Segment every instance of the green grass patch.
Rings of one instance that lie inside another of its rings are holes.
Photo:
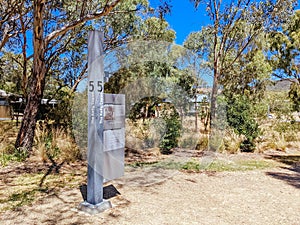
[[[0,154],[0,165],[3,167],[7,166],[10,162],[20,162],[24,161],[27,157],[28,156],[27,152],[23,151],[21,151],[15,150],[15,152],[11,154],[5,153]]]
[[[9,153],[2,151],[0,155],[0,163],[2,167],[8,166],[7,165],[11,162],[22,162],[27,158],[28,154],[28,152],[24,150],[20,149],[21,150],[15,149],[14,149],[12,153]]]
[[[37,189],[32,189],[34,190],[24,191],[23,191],[16,193],[11,194],[8,198],[3,201],[0,201],[0,203],[8,203],[6,204],[7,206],[3,209],[10,210],[14,210],[22,206],[31,204],[35,199],[35,196],[38,191]]]
[[[44,190],[39,188],[35,188],[33,189],[15,190],[9,194],[9,196],[5,198],[1,198],[0,201],[0,213],[1,211],[3,212],[7,210],[15,210],[23,206],[32,204],[35,200],[39,193],[44,192]]]
[[[244,171],[262,169],[270,168],[275,166],[275,163],[271,161],[261,160],[245,160],[233,161],[215,160],[208,164],[201,164],[200,160],[193,159],[187,162],[170,161],[148,162],[137,162],[127,165],[135,168],[150,168],[148,167],[154,168],[169,169],[176,170],[191,171],[195,172],[206,171],[213,171],[217,172],[228,171]]]
[[[136,162],[128,164],[127,165],[127,166],[135,168],[158,168],[165,169],[180,170],[183,164],[184,163],[178,162],[177,162],[170,160],[167,160],[165,161],[146,162]]]
[[[198,172],[203,171],[213,171],[217,172],[230,171],[244,171],[262,169],[270,168],[275,166],[275,164],[274,163],[263,160],[246,160],[234,161],[236,162],[230,161],[216,160],[207,165],[202,165],[199,161],[193,160],[186,163],[182,166],[182,170],[189,171],[194,171]]]

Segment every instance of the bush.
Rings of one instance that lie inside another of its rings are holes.
[[[294,81],[291,85],[290,90],[288,94],[289,94],[289,97],[292,102],[292,107],[294,111],[299,112],[300,112],[300,87],[299,83],[295,82]]]
[[[165,133],[163,137],[162,138],[160,145],[161,153],[165,154],[169,154],[171,153],[171,149],[177,147],[178,145],[178,139],[180,136],[182,127],[180,117],[174,106],[169,106],[171,107],[165,107],[161,115],[166,124]]]
[[[234,95],[227,99],[227,105],[226,109],[227,115],[227,121],[230,127],[232,127],[236,133],[245,137],[245,140],[241,143],[240,147],[241,151],[248,152],[253,152],[255,148],[255,142],[254,144],[255,139],[259,136],[260,131],[257,123],[253,117],[252,103],[247,96],[243,95]]]
[[[181,168],[181,169],[191,171],[196,171],[194,172],[200,171],[201,167],[200,169],[200,163],[198,161],[194,160],[190,161],[189,161],[182,165]]]
[[[290,142],[295,141],[299,141],[300,139],[299,135],[300,129],[300,123],[298,122],[292,121],[290,122],[278,122],[275,126],[275,131],[276,131],[284,137],[285,141]]]

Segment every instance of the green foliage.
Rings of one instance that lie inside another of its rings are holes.
[[[281,134],[297,133],[300,132],[300,124],[299,122],[295,122],[293,121],[291,122],[279,122],[274,126],[274,130],[280,133]],[[290,135],[288,136],[292,136],[294,135]]]
[[[153,96],[149,97],[146,97],[142,99],[134,105],[131,109],[129,114],[129,118],[133,121],[135,121],[138,119],[142,119],[153,117],[155,116],[155,111],[157,110],[158,104],[162,103],[162,101],[160,98]]]
[[[22,62],[22,58],[21,54],[16,54],[9,52],[4,52],[2,56],[0,56],[0,89],[2,89],[8,92],[16,94],[22,94],[22,65],[21,67]]]
[[[64,125],[65,128],[69,128],[71,124],[72,120],[71,115],[72,117],[72,103],[74,94],[72,92],[68,87],[63,87],[56,90],[47,90],[47,94],[50,93],[44,97],[51,99],[55,99],[58,103],[54,108],[51,104],[47,106],[46,111],[41,113],[43,113],[43,117],[47,118],[50,121],[54,121],[55,124],[60,125],[58,124]]]
[[[1,204],[9,203],[9,206],[1,209],[4,210],[15,210],[22,206],[31,204],[35,199],[35,196],[38,191],[38,189],[34,188],[36,189],[26,191],[22,191],[13,193],[6,199],[2,199],[0,200],[0,204],[3,203]]]
[[[163,169],[174,170],[179,170],[181,169],[183,164],[182,162],[178,162],[171,160],[162,160],[164,161],[146,162],[136,162],[128,164],[128,166],[136,168],[141,168],[150,167]]]
[[[83,93],[79,92],[75,93],[75,96],[72,103],[72,134],[74,137],[78,146],[83,150],[86,150],[88,145],[87,141],[88,137],[87,138],[88,119],[87,114],[88,116],[88,106],[87,108],[88,102],[87,91],[86,89]],[[84,105],[86,107],[81,107]]]
[[[190,161],[189,161],[185,163],[182,165],[181,169],[189,171],[200,171],[200,163],[198,161],[194,160]]]
[[[25,98],[28,94],[33,98],[28,98],[27,107],[29,104],[32,109],[25,111],[23,122],[15,146],[26,146],[28,150],[32,150],[32,144],[34,133],[34,129],[41,99],[44,95],[44,87],[48,85],[49,77],[57,81],[56,89],[68,86],[71,91],[75,91],[80,81],[86,78],[87,63],[86,56],[86,39],[88,30],[102,30],[105,37],[104,51],[107,51],[135,39],[135,35],[141,37],[143,34],[145,39],[152,38],[156,35],[158,39],[163,38],[169,41],[175,40],[175,32],[169,29],[167,22],[162,19],[152,18],[153,14],[149,14],[149,4],[147,0],[106,1],[102,0],[96,1],[72,1],[68,0],[64,1],[52,1],[48,4],[41,0],[36,1],[17,1],[21,4],[6,4],[1,5],[1,9],[9,14],[4,19],[0,21],[0,27],[4,28],[14,29],[7,37],[11,38],[6,46],[7,51],[17,54],[21,59],[16,61],[23,70],[21,81]],[[68,103],[62,101],[60,112],[53,116],[61,123],[65,116],[69,111]],[[29,93],[25,94],[28,77],[32,87]],[[31,42],[28,41],[30,33],[35,33],[35,39]],[[9,83],[11,89],[20,89],[19,84],[12,86],[13,83]],[[4,43],[1,37],[0,48],[2,49]],[[31,58],[33,58],[32,68],[29,69]],[[167,27],[167,33],[161,30]],[[31,57],[33,48],[35,55]],[[4,33],[1,28],[0,34]],[[162,38],[162,33],[166,35]],[[39,59],[41,63],[36,63]],[[36,104],[31,104],[34,100]],[[146,33],[141,32],[143,29]]]
[[[161,116],[164,121],[165,121],[166,125],[166,130],[164,136],[163,136],[159,147],[160,147],[162,153],[165,154],[169,154],[171,153],[171,149],[177,147],[178,145],[178,139],[180,136],[182,127],[180,117],[174,106],[169,106],[171,107],[166,107],[164,108]]]
[[[288,94],[287,90],[283,90],[285,91],[268,91],[266,97],[267,104],[269,107],[269,112],[277,119],[285,120],[290,119],[292,119],[292,115],[293,109],[291,101],[288,100]]]
[[[25,160],[28,156],[27,152],[22,148],[16,149],[13,142],[15,139],[18,127],[17,129],[15,122],[11,121],[0,121],[0,162],[1,166],[5,166],[11,162],[20,162]]]
[[[270,168],[270,167],[274,166],[274,164],[266,161],[264,160],[240,160],[233,163],[219,162],[215,161],[210,165],[208,169],[210,170],[221,171],[244,171],[253,170]]]
[[[259,38],[254,44],[256,45],[255,49],[250,51],[246,53],[242,53],[236,63],[230,66],[228,70],[224,71],[224,74],[220,80],[224,88],[224,92],[235,94],[246,95],[257,102],[263,98],[266,87],[272,71],[272,67],[268,62],[264,54],[263,49],[259,48],[262,43],[259,42],[264,42],[263,38]]]
[[[165,41],[169,42],[173,42],[175,38],[176,34],[174,30],[170,29],[169,30],[169,25],[166,21],[159,18],[154,17],[150,17],[145,20],[142,25],[138,35],[138,38],[152,40]]]
[[[13,148],[13,151],[11,151],[8,153],[7,153],[3,151],[0,156],[0,161],[2,166],[6,166],[8,163],[13,162],[21,162],[25,160],[28,156],[28,152],[25,150],[21,148],[17,149]],[[11,147],[13,147],[12,145]]]
[[[208,27],[203,27],[200,31],[196,32],[191,32],[188,36],[184,42],[184,47],[194,52],[202,58],[211,60],[212,58],[211,59],[213,52],[213,45],[212,47],[213,40],[212,31],[210,26],[206,26]],[[210,68],[213,68],[211,64],[210,63]]]
[[[290,98],[293,104],[293,106],[292,106],[294,111],[299,112],[300,112],[300,84],[295,82],[294,81],[291,85],[290,90],[288,94],[289,94],[289,98]]]
[[[275,166],[275,164],[271,162],[263,160],[236,160],[232,161],[220,160],[214,160],[208,165],[201,164],[200,160],[194,158],[186,162],[174,161],[167,160],[156,162],[137,162],[129,164],[129,166],[137,168],[138,167],[142,167],[142,168],[146,167],[159,168],[168,169],[181,170],[189,172],[200,172],[209,171],[213,172],[234,171],[242,171],[257,170],[262,169],[271,168]]]
[[[270,33],[269,37],[270,47],[270,61],[274,68],[274,77],[284,79],[288,78],[293,82],[290,88],[289,96],[293,104],[293,110],[300,111],[300,65],[299,61],[300,53],[300,10],[296,10],[287,22],[282,25],[280,30]]]
[[[297,79],[299,83],[300,75],[299,65],[300,47],[300,10],[296,10],[287,22],[281,25],[281,29],[280,29],[269,34],[270,50],[270,60],[274,68],[274,76],[284,79],[285,78]]]
[[[206,10],[211,20],[211,24],[197,33],[191,33],[187,39],[185,45],[208,61],[207,66],[213,69],[213,74],[214,78],[211,99],[211,125],[216,117],[218,86],[222,85],[229,90],[232,88],[236,92],[244,89],[248,86],[254,87],[259,90],[256,86],[261,86],[260,69],[267,70],[264,61],[266,53],[262,52],[264,46],[264,34],[271,30],[275,30],[281,22],[286,20],[293,9],[295,1],[276,1],[275,5],[272,0],[260,1],[261,2],[243,0],[239,1],[223,2],[215,0],[192,0],[196,8],[202,3],[206,5]]]
[[[242,151],[250,152],[254,150],[255,145],[254,141],[259,135],[260,131],[257,123],[253,117],[253,113],[252,104],[246,96],[242,95],[234,95],[227,99],[227,109],[226,107],[227,115],[227,121],[229,125],[233,128],[236,133],[245,137],[245,140],[242,142],[240,147]]]

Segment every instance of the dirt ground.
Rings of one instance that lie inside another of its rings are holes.
[[[1,224],[100,224],[160,224],[225,224],[285,224],[296,225],[300,224],[300,168],[298,164],[283,163],[278,166],[261,170],[226,172],[211,172],[189,173],[176,170],[162,169],[150,167],[143,167],[139,168],[127,167],[124,177],[113,181],[106,185],[106,197],[112,202],[112,208],[100,214],[90,215],[77,209],[78,204],[84,200],[79,187],[63,187],[54,192],[42,196],[31,204],[12,210],[5,211],[0,214]],[[13,188],[5,185],[10,182],[1,180],[0,189]],[[1,178],[10,170],[1,168]],[[38,165],[34,169],[39,170]]]

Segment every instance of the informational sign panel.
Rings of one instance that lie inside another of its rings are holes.
[[[104,165],[103,169],[105,181],[115,179],[123,176],[124,172],[124,159],[125,137],[125,95],[115,94],[104,94],[104,125],[103,140],[104,144],[103,148],[104,154]]]
[[[104,152],[120,149],[123,149],[125,144],[125,140],[124,135],[125,131],[124,128],[120,128],[122,129],[112,130],[110,130],[104,131]]]

